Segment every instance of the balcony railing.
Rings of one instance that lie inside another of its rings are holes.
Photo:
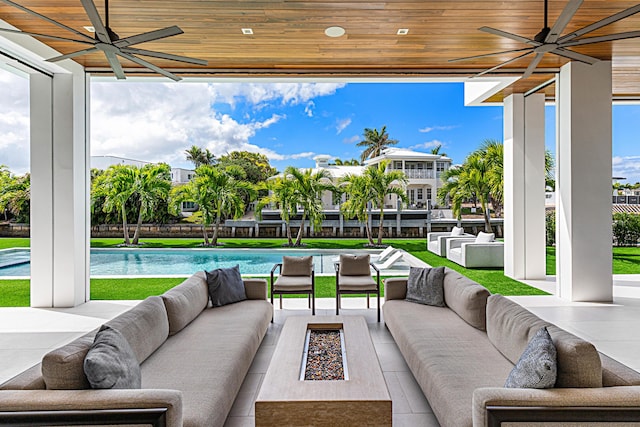
[[[404,172],[408,179],[433,179],[434,177],[434,172],[433,170],[425,169],[406,169],[402,172]]]

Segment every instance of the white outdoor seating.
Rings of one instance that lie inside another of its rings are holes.
[[[442,257],[446,257],[446,241],[451,238],[468,237],[476,237],[471,234],[464,233],[464,229],[461,227],[454,226],[450,232],[433,232],[427,233],[427,249],[432,252]]]
[[[487,268],[491,267],[500,268],[504,266],[504,242],[495,241],[495,233],[488,233],[480,232],[477,237],[473,237],[451,238],[446,241],[447,249],[446,251],[448,259],[466,268]]]
[[[388,246],[388,247],[378,254],[372,254],[371,257],[371,261],[374,262],[381,263],[385,261],[394,253],[398,251],[399,250],[391,246]]]
[[[372,264],[378,269],[381,270],[385,270],[390,268],[397,262],[401,259],[403,258],[403,252],[398,250],[399,251],[394,252],[387,260],[381,263],[376,263]]]

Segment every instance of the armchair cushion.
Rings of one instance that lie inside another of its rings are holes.
[[[312,256],[297,257],[293,256],[283,256],[283,262],[281,275],[286,276],[310,276],[312,272],[313,264],[313,260]]]
[[[377,283],[368,273],[366,276],[339,276],[339,286],[340,290],[348,291],[373,290],[377,290]]]
[[[275,291],[304,291],[311,290],[312,286],[312,281],[311,276],[290,276],[280,275],[273,285]]]
[[[451,231],[450,235],[453,236],[462,236],[464,233],[464,229],[461,227],[454,226]]]
[[[407,283],[407,287],[406,300],[421,304],[441,307],[445,307],[444,298],[444,267],[428,268],[410,267],[410,271]]]
[[[239,270],[239,265],[229,268],[221,268],[213,270],[210,273],[205,271],[206,275],[209,293],[213,307],[220,307],[229,304],[245,300],[247,299],[244,285]]]
[[[370,254],[360,255],[341,254],[339,262],[340,268],[339,272],[340,276],[362,276],[366,275],[370,276],[371,272],[370,269]]]
[[[108,326],[103,326],[97,334],[93,344],[84,360],[84,370],[93,389],[122,389],[141,388],[141,373],[140,366],[130,345],[121,333]]]
[[[478,243],[486,243],[493,242],[495,239],[495,235],[496,234],[492,233],[479,232],[476,238],[475,242]]]
[[[506,380],[505,387],[510,388],[553,388],[555,384],[557,375],[557,370],[556,349],[546,327],[543,327],[538,330],[525,349],[523,353]]]

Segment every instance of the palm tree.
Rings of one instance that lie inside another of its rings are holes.
[[[383,126],[381,130],[366,128],[364,130],[364,140],[360,141],[356,146],[362,147],[366,147],[361,155],[361,160],[363,163],[366,159],[375,157],[380,155],[383,149],[387,148],[388,146],[397,144],[399,140],[389,139],[389,136],[386,130],[386,126]]]
[[[132,243],[134,245],[138,245],[140,227],[144,218],[147,218],[152,215],[159,202],[167,198],[171,187],[171,170],[169,165],[165,164],[148,164],[138,170],[135,183],[135,191],[134,193],[137,198],[139,207],[138,219]]]
[[[472,153],[467,159],[465,163],[467,164],[463,173],[466,173],[470,188],[479,201],[482,207],[485,224],[485,232],[491,232],[489,202],[492,190],[491,177],[491,165],[489,160],[478,153]]]
[[[6,219],[8,218],[7,213],[11,213],[17,222],[28,223],[30,219],[30,174],[14,177],[10,173],[5,167],[0,167],[0,212],[4,213]]]
[[[294,201],[303,209],[300,227],[298,231],[294,246],[300,246],[307,216],[314,227],[318,227],[322,222],[324,216],[322,212],[322,192],[329,190],[333,191],[336,190],[330,180],[331,177],[328,171],[324,169],[314,172],[310,169],[303,171],[289,165],[286,169],[284,174],[287,179],[292,179],[294,183]]]
[[[369,202],[373,197],[369,183],[365,176],[349,174],[340,179],[340,187],[341,191],[349,195],[346,201],[340,205],[340,209],[344,216],[348,219],[355,217],[362,223],[364,223],[368,242],[370,246],[374,245],[369,219],[369,213],[368,206]]]
[[[461,219],[461,207],[463,202],[474,197],[466,179],[467,175],[464,169],[464,166],[456,166],[444,171],[441,176],[444,183],[442,185],[438,190],[437,196],[438,196],[439,203],[446,204],[448,198],[451,205],[454,216],[459,220]]]
[[[297,207],[295,189],[293,180],[286,177],[277,177],[267,181],[260,185],[259,189],[269,190],[268,194],[260,199],[256,206],[256,215],[259,221],[262,219],[262,212],[265,207],[273,205],[277,207],[280,211],[280,217],[285,223],[288,246],[293,246],[293,242],[290,224],[291,217],[297,214]]]
[[[441,148],[442,148],[442,144],[438,144],[438,145],[432,148],[430,153],[434,155],[447,156],[447,154],[443,152],[440,152]]]
[[[497,217],[500,217],[504,203],[504,169],[503,165],[504,153],[504,145],[499,141],[491,139],[485,139],[476,153],[481,157],[485,159],[488,164],[487,178],[490,187],[489,200]]]
[[[135,192],[135,187],[139,169],[130,165],[119,165],[111,165],[105,172],[94,180],[92,187],[92,201],[100,197],[104,197],[103,212],[110,212],[115,210],[120,212],[122,219],[124,239],[124,245],[131,245],[128,229],[127,216],[127,203]]]
[[[382,161],[376,165],[372,165],[366,168],[363,175],[365,178],[370,189],[371,201],[375,207],[379,209],[379,227],[377,240],[377,244],[381,246],[384,227],[383,225],[384,211],[384,200],[387,195],[395,194],[405,203],[409,202],[404,189],[407,183],[406,175],[402,171],[396,170],[386,171],[390,161]]]
[[[193,144],[189,149],[185,150],[186,160],[192,162],[196,169],[202,165],[213,165],[216,161],[215,156],[208,148],[203,150],[203,149]]]
[[[195,202],[199,207],[202,217],[204,245],[216,246],[219,228],[222,218],[229,216],[239,218],[244,212],[245,205],[243,199],[244,194],[255,195],[254,185],[237,177],[243,173],[242,169],[233,166],[223,169],[209,165],[201,165],[196,170],[195,178],[187,184],[174,188],[171,195],[172,209],[178,210],[182,202],[187,201]],[[210,240],[206,228],[214,223],[213,235]]]

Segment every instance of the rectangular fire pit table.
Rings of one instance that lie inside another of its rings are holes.
[[[326,426],[347,425],[392,426],[392,403],[369,332],[365,318],[358,316],[297,316],[287,318],[255,403],[255,426]],[[348,374],[347,380],[300,380],[307,330],[335,330],[341,327],[343,331]]]

